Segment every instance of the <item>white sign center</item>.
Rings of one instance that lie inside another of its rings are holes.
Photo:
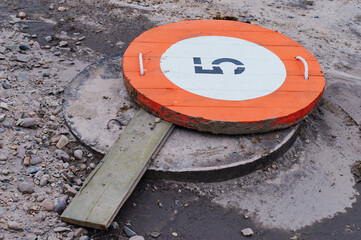
[[[244,40],[236,38],[220,36],[203,36],[182,40],[172,45],[162,56],[160,62],[161,69],[167,78],[177,86],[191,93],[205,97],[221,100],[232,100],[236,101],[252,99],[264,96],[276,91],[283,83],[286,77],[286,69],[279,57],[269,50],[257,44]]]

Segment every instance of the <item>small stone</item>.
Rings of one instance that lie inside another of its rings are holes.
[[[179,236],[178,235],[178,233],[174,232],[172,232],[172,236],[175,237]]]
[[[76,159],[80,159],[79,160],[83,158],[83,154],[82,150],[75,150],[74,152],[74,156]]]
[[[88,232],[86,229],[82,228],[78,228],[76,229],[75,229],[74,233],[74,237],[78,238],[79,237],[84,234],[87,234]]]
[[[250,228],[246,228],[242,230],[241,229],[242,234],[247,237],[252,236],[254,233],[252,229]]]
[[[51,42],[52,41],[52,37],[50,36],[46,36],[45,39],[47,42]]]
[[[42,169],[35,167],[37,166],[32,166],[28,168],[27,174],[32,174],[36,173]]]
[[[38,238],[36,237],[38,236],[32,233],[31,233],[26,236],[26,240],[37,240]]]
[[[1,108],[5,110],[9,110],[8,105],[7,103],[1,102],[0,104],[0,108]]]
[[[64,184],[64,188],[63,186],[65,194],[69,195],[70,196],[75,196],[77,192],[74,188],[67,184]]]
[[[132,237],[137,235],[135,232],[128,227],[126,226],[124,226],[124,233],[125,233],[127,237]]]
[[[79,167],[80,170],[82,171],[86,169],[86,165],[85,164],[81,164]]]
[[[37,125],[37,119],[33,118],[26,118],[24,119],[19,119],[17,122],[19,126],[27,128],[33,127]]]
[[[31,193],[35,192],[34,188],[33,187],[30,183],[25,182],[21,182],[23,183],[18,184],[18,188],[20,192],[25,193]]]
[[[63,212],[63,211],[66,207],[66,199],[63,197],[59,197],[61,198],[56,198],[54,204],[55,204],[54,211],[55,212],[59,213]]]
[[[308,140],[307,138],[305,141],[306,144],[309,144],[310,142],[309,138]]]
[[[93,169],[97,166],[93,163],[90,163],[89,166],[92,170]]]
[[[146,239],[142,236],[136,235],[137,236],[132,236],[132,237],[128,239],[130,240],[144,240]]]
[[[119,229],[120,228],[118,223],[114,221],[113,223],[112,221],[111,227],[115,230]]]
[[[24,228],[22,224],[14,221],[9,221],[7,224],[9,229],[16,230],[23,230]]]
[[[83,236],[82,236],[78,239],[81,240],[89,240],[89,237],[85,235]]]
[[[15,60],[19,62],[24,62],[25,63],[29,61],[29,60],[28,56],[27,56],[20,54],[18,56],[17,54]]]
[[[61,232],[71,231],[71,229],[67,227],[56,227],[55,229],[54,227],[54,232],[58,233]]]
[[[44,200],[42,204],[42,205],[46,211],[53,211],[55,207],[55,205],[53,201],[49,200]]]
[[[4,82],[3,84],[2,82],[2,87],[5,89],[11,89],[12,87],[12,85],[8,83]]]
[[[48,177],[43,177],[40,179],[40,183],[39,183],[42,188],[44,186],[47,185],[48,181]]]
[[[56,148],[57,146],[60,150],[61,149],[66,146],[69,142],[69,140],[65,135],[61,135],[61,136],[57,144],[56,143]]]
[[[0,155],[0,161],[5,161],[9,158],[8,157],[4,155]]]
[[[150,236],[151,234],[151,237],[156,238],[157,238],[162,234],[159,232],[153,231],[155,232],[151,232]]]
[[[292,236],[294,237],[289,238],[289,240],[298,240],[298,237],[296,236]]]
[[[64,47],[68,46],[68,42],[66,41],[60,41],[59,43],[59,47]]]
[[[160,118],[155,118],[154,121],[155,123],[159,123],[161,121]]]
[[[29,166],[30,164],[30,157],[25,157],[23,163],[24,166]]]
[[[42,159],[41,158],[37,156],[32,156],[34,157],[31,157],[30,163],[31,165],[35,165],[41,163],[42,161]]]
[[[65,12],[67,9],[68,8],[62,7],[58,7],[58,11],[61,12]]]
[[[39,196],[38,196],[36,200],[39,202],[43,202],[45,198],[45,196],[41,195]]]
[[[0,122],[3,122],[5,119],[6,115],[5,114],[1,114],[0,117]]]
[[[28,15],[24,12],[19,12],[17,15],[17,17],[21,19],[25,19],[27,16]]]

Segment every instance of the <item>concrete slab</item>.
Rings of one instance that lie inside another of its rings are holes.
[[[286,151],[292,144],[296,138],[298,126],[269,133],[249,135],[217,135],[195,131],[179,127],[176,127],[169,139],[149,167],[148,176],[153,177],[187,181],[219,181],[229,179],[247,174],[266,165],[271,159],[275,159]],[[74,78],[66,90],[63,108],[66,121],[72,131],[83,143],[101,154],[105,154],[109,148],[122,132],[124,128],[135,114],[139,108],[131,99],[124,86],[121,70],[121,55],[116,55],[104,58],[86,68]]]

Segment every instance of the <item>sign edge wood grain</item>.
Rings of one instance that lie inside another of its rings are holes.
[[[84,182],[82,187],[65,210],[61,216],[62,221],[86,227],[101,229],[107,229],[124,203],[130,195],[145,172],[151,160],[165,142],[174,128],[174,124],[164,121],[155,124],[155,117],[140,109],[127,126],[123,133],[113,145],[108,152]],[[131,174],[128,167],[134,168]],[[124,191],[116,192],[122,187]],[[127,177],[131,179],[123,179]],[[126,177],[122,178],[123,174]]]

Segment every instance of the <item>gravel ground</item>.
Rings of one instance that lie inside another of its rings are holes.
[[[101,1],[90,0],[76,1],[18,0],[10,1],[0,0],[0,185],[0,240],[11,239],[53,240],[58,239],[128,239],[122,231],[125,224],[148,239],[243,239],[241,230],[251,226],[254,232],[253,239],[350,239],[361,239],[357,217],[358,212],[360,187],[356,186],[350,168],[361,156],[360,126],[361,122],[361,67],[360,63],[361,33],[361,5],[360,1],[328,0],[263,1],[227,0],[168,1],[156,0],[121,1],[117,0]],[[64,121],[62,110],[63,92],[74,76],[86,66],[102,57],[116,53],[123,53],[129,43],[142,32],[155,26],[186,19],[209,19],[213,18],[235,20],[259,25],[282,33],[300,43],[317,57],[324,71],[327,84],[323,100],[303,125],[299,138],[287,154],[273,163],[278,167],[258,171],[245,177],[221,183],[206,184],[182,183],[163,181],[143,180],[116,219],[110,230],[101,232],[61,223],[59,215],[81,186],[86,177],[102,157],[85,148],[71,134]]]

